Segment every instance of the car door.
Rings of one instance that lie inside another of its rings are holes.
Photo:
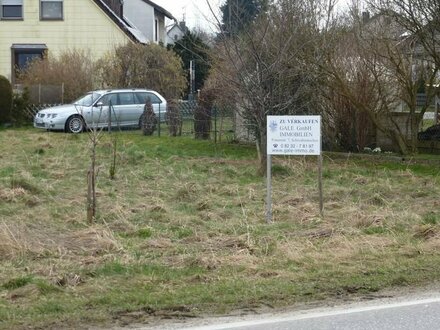
[[[76,101],[74,104],[75,110],[82,115],[88,127],[98,127],[102,118],[102,108],[96,105],[99,102],[101,95],[93,92],[88,94],[77,103]]]
[[[115,108],[118,104],[118,93],[110,93],[105,95],[97,102],[96,106],[100,108],[99,125],[101,127],[107,127],[109,123],[109,119],[112,126],[117,126],[117,120],[115,110]]]
[[[131,126],[138,125],[139,121],[139,114],[138,116],[139,111],[137,103],[135,100],[135,96],[133,92],[129,91],[125,92],[117,92],[118,98],[118,103],[113,107],[116,119],[118,124],[122,126]]]

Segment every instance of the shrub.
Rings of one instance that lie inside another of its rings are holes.
[[[155,113],[154,113],[152,104],[150,99],[148,98],[147,97],[146,103],[144,107],[144,111],[141,117],[141,127],[143,135],[152,135],[154,132],[156,128],[157,120]]]
[[[94,75],[90,73],[95,72],[95,64],[89,51],[79,50],[68,50],[61,53],[57,56],[50,54],[43,59],[36,59],[28,65],[26,69],[20,74],[20,78],[25,86],[31,86],[40,84],[44,85],[59,86],[60,93],[58,102],[69,103],[84,93],[94,89]],[[61,90],[61,86],[64,86],[64,91]]]
[[[12,88],[11,84],[7,78],[3,76],[0,76],[0,124],[3,124],[9,122],[11,113],[13,93],[12,92]]]
[[[119,47],[97,62],[100,82],[102,88],[116,87],[121,88],[146,88],[155,90],[161,93],[165,98],[170,99],[180,98],[186,86],[186,79],[181,60],[177,54],[159,45],[153,44],[144,45],[138,44],[129,44]]]
[[[208,90],[203,90],[200,94],[198,105],[194,112],[194,123],[195,139],[210,139],[211,123],[211,109],[213,105],[214,95],[212,91]]]
[[[182,121],[180,113],[179,108],[176,101],[172,100],[170,100],[167,105],[167,119],[169,131],[170,136],[180,136],[182,131]]]
[[[21,125],[31,121],[31,119],[29,114],[26,111],[26,110],[30,103],[29,100],[29,92],[26,87],[21,93],[17,92],[13,94],[13,102],[12,107],[11,118],[12,122],[16,125]]]

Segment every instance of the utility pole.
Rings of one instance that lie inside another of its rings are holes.
[[[190,69],[189,67],[190,73],[190,99],[192,100],[194,99],[195,87],[195,64],[194,60],[190,60]]]

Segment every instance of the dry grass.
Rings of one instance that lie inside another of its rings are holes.
[[[183,138],[146,138],[134,131],[120,134],[116,180],[108,179],[109,149],[105,136],[99,149],[98,217],[91,227],[85,222],[86,176],[89,160],[86,150],[87,134],[77,135],[9,130],[0,132],[4,149],[0,156],[0,258],[3,268],[0,272],[0,316],[6,327],[46,326],[63,318],[73,325],[101,322],[110,316],[142,315],[146,319],[181,306],[195,313],[227,311],[265,304],[280,306],[311,300],[345,296],[358,292],[370,293],[380,289],[402,285],[417,285],[440,279],[440,253],[439,171],[429,164],[401,163],[378,156],[369,158],[326,155],[324,166],[324,216],[320,217],[317,187],[317,164],[315,159],[300,157],[278,157],[274,159],[276,169],[273,179],[273,225],[265,224],[265,180],[255,175],[255,152],[246,146],[220,145]],[[13,308],[16,301],[20,301],[22,313]]]
[[[112,231],[106,228],[103,228],[97,225],[71,233],[63,237],[63,241],[62,248],[66,249],[70,253],[78,255],[87,255],[96,256],[106,254],[116,254],[122,251],[122,248],[118,241],[116,240]]]
[[[22,258],[29,258],[36,259],[51,255],[60,258],[68,256],[97,256],[105,254],[116,254],[122,250],[121,246],[114,237],[113,232],[106,228],[99,226],[95,226],[76,231],[71,231],[66,234],[59,232],[49,232],[47,228],[41,228],[24,224],[7,224],[3,220],[0,224],[0,258],[3,260],[14,260]]]

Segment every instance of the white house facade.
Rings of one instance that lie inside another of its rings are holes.
[[[173,15],[163,8],[148,0],[124,0],[123,5],[123,14],[125,19],[142,32],[146,40],[150,42],[167,44],[167,38],[165,20],[168,19],[174,20]]]

